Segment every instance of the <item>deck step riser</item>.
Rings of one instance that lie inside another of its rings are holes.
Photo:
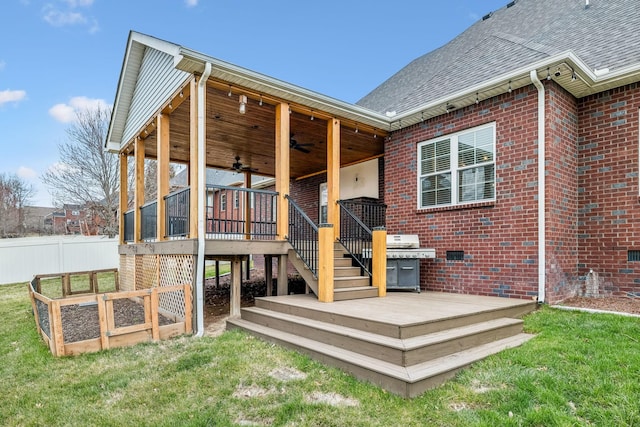
[[[334,366],[352,374],[359,378],[376,384],[396,394],[406,397],[416,397],[426,390],[437,386],[455,375],[457,371],[479,360],[508,348],[516,347],[531,338],[531,335],[522,334],[460,352],[454,355],[428,361],[406,368],[400,368],[383,361],[377,362],[372,358],[295,335],[265,327],[242,319],[230,319],[227,325],[228,329],[241,328],[254,335],[264,339],[296,350],[306,354],[319,361]]]
[[[343,277],[350,277],[359,276],[361,272],[359,267],[338,267],[334,269],[334,278]]]
[[[498,327],[492,327],[475,332],[462,335],[452,332],[450,339],[443,337],[435,343],[431,343],[415,348],[407,349],[399,342],[394,345],[372,342],[365,337],[359,337],[356,330],[337,330],[331,331],[329,327],[321,329],[305,324],[303,318],[284,319],[273,316],[267,311],[260,311],[249,309],[242,309],[242,319],[264,326],[304,337],[340,348],[402,366],[411,366],[429,360],[445,356],[480,345],[518,334],[522,332],[522,322]]]
[[[256,298],[255,305],[257,307],[310,319],[344,326],[369,332],[376,333],[389,337],[399,338],[399,326],[373,321],[363,322],[355,318],[338,314],[285,304],[281,304],[272,299],[266,299]]]
[[[365,287],[370,285],[370,281],[368,277],[334,277],[334,288],[339,288],[339,289],[343,288],[360,287]]]
[[[486,321],[502,318],[518,318],[532,310],[529,306],[506,308],[498,308],[467,316],[463,316],[410,326],[401,326],[385,324],[378,324],[373,321],[365,323],[357,321],[350,317],[337,313],[330,313],[280,304],[272,300],[256,299],[256,306],[312,319],[359,329],[369,332],[375,332],[392,338],[409,338],[469,325]],[[334,301],[340,301],[335,296],[334,292]]]
[[[334,301],[341,301],[357,299],[368,298],[374,298],[378,297],[378,289],[368,286],[361,288],[355,288],[351,287],[347,288],[341,288],[334,290]]]
[[[350,258],[336,257],[338,258],[334,258],[334,267],[351,267],[352,265],[352,261]]]

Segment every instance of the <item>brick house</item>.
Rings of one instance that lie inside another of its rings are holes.
[[[640,295],[640,280],[637,275],[640,244],[639,166],[640,51],[636,31],[640,22],[640,8],[626,1],[546,1],[520,0],[489,14],[443,47],[416,59],[357,103],[390,116],[393,131],[385,144],[384,201],[388,205],[387,228],[391,233],[416,233],[438,251],[436,262],[422,269],[422,284],[426,289],[523,298],[535,297],[552,303],[577,294],[612,293],[616,295]]]
[[[144,191],[138,187],[121,192],[121,212],[126,210],[129,190],[134,192],[134,209],[121,216],[121,229],[129,230],[119,247],[125,288],[144,275],[135,270],[146,262],[184,265],[184,277],[193,277],[196,299],[202,298],[202,263],[205,257],[237,258],[244,254],[278,257],[278,270],[286,272],[292,235],[306,222],[333,225],[329,241],[341,241],[341,200],[363,200],[386,205],[386,231],[392,234],[418,234],[422,245],[436,249],[436,259],[422,261],[420,287],[426,290],[555,302],[576,294],[640,295],[640,281],[635,277],[640,253],[639,159],[640,49],[635,33],[640,23],[640,8],[624,0],[518,0],[488,14],[446,45],[411,62],[354,105],[236,66],[173,43],[135,32],[130,34],[106,144],[107,149],[120,154],[122,171],[134,160],[137,182],[144,183],[144,158],[158,159],[158,198],[151,230],[142,242]],[[222,239],[216,228],[225,221],[220,212],[241,211],[242,199],[233,199],[234,190],[217,191],[217,205],[205,189],[208,169],[228,170],[235,161],[245,167],[242,194],[259,194],[251,185],[251,170],[275,179],[272,188],[261,190],[275,202],[267,238],[258,237],[255,214],[245,216],[244,242]],[[189,185],[179,199],[169,191],[168,162],[186,164]],[[336,296],[331,273],[310,287],[320,300],[329,302]],[[316,264],[306,267],[319,272],[330,253],[326,248]],[[372,280],[380,295],[384,294],[385,281]],[[304,233],[299,243],[321,240]],[[215,215],[207,216],[209,206],[219,206]]]

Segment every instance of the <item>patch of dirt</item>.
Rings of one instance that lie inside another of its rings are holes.
[[[631,298],[608,296],[610,297],[573,297],[563,301],[559,305],[571,307],[585,308],[633,314],[640,315],[640,298]]]
[[[285,382],[297,380],[303,380],[307,378],[307,374],[296,369],[288,367],[280,367],[282,368],[277,368],[271,371],[269,374],[272,378]]]
[[[100,337],[100,331],[97,304],[90,305],[70,305],[61,307],[62,322],[64,342],[68,343],[98,338]],[[136,302],[125,298],[113,301],[115,327],[125,327],[144,323],[144,307]],[[174,321],[159,314],[159,325],[162,326],[174,323]]]
[[[226,321],[229,317],[230,307],[230,283],[231,279],[230,274],[219,277],[219,285],[216,286],[216,278],[209,278],[205,280],[204,288],[204,312],[205,336],[215,337],[223,333],[226,327]],[[255,305],[255,298],[266,296],[266,283],[263,270],[253,268],[250,272],[250,278],[243,277],[241,285],[241,307],[250,307]],[[302,278],[291,274],[288,278],[288,293],[304,293],[306,284]],[[277,279],[273,279],[273,291],[277,290]]]
[[[355,407],[360,405],[359,401],[351,398],[345,397],[339,394],[335,393],[328,393],[314,392],[310,395],[306,396],[305,400],[310,403],[317,404],[325,404],[338,407],[342,406]]]
[[[233,397],[240,398],[247,398],[262,397],[270,394],[275,393],[275,389],[266,389],[254,384],[247,386],[240,384],[233,393]]]

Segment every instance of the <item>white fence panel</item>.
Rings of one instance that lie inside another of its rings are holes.
[[[118,268],[119,264],[118,245],[119,241],[117,237],[112,239],[102,236],[75,236],[71,237],[57,236],[41,237],[14,239],[0,239],[0,284],[23,282],[31,280],[35,274],[59,273],[114,268]]]

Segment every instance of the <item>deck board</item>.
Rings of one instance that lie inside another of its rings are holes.
[[[338,301],[331,303],[321,303],[313,295],[292,295],[260,298],[268,301],[323,312],[329,314],[334,314],[396,326],[405,327],[464,316],[475,313],[487,312],[500,308],[523,308],[531,306],[532,300],[525,300],[469,295],[432,292],[411,293],[407,292],[389,292],[386,297],[344,301]]]

